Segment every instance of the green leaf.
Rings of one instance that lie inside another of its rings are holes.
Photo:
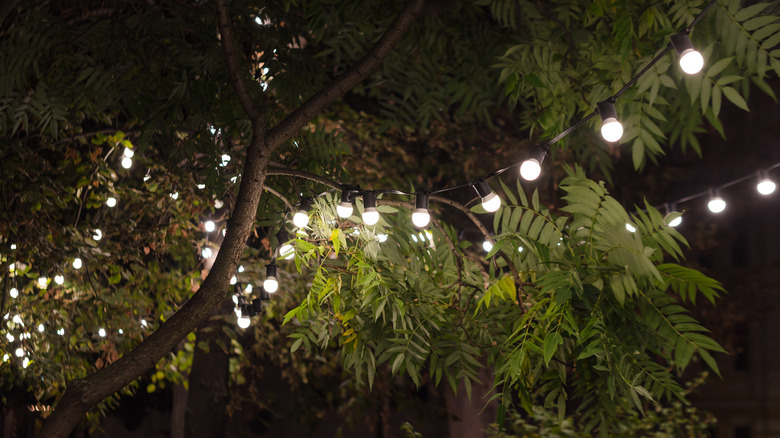
[[[549,363],[557,349],[558,345],[563,342],[561,335],[557,332],[553,333],[549,333],[546,337],[544,341],[543,353],[545,365],[549,364]]]
[[[723,87],[722,91],[727,98],[734,104],[745,111],[749,111],[748,105],[744,99],[734,88],[728,87]]]

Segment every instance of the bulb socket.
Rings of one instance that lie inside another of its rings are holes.
[[[266,277],[272,277],[276,278],[277,274],[277,267],[278,266],[273,263],[266,265]]]
[[[694,48],[689,36],[684,33],[673,34],[670,38],[671,42],[674,49],[675,49],[679,57],[684,52],[689,49],[693,49]]]
[[[313,201],[313,199],[309,197],[302,197],[299,206],[299,211],[306,212],[308,212],[311,208]]]
[[[262,300],[269,301],[271,298],[270,293],[265,290],[264,287],[261,286],[258,294],[260,299]]]
[[[261,313],[263,312],[262,299],[260,298],[256,298],[252,300],[252,307],[255,313]]]
[[[473,185],[478,194],[481,198],[485,198],[494,192],[489,185],[486,180],[477,180]]]
[[[607,100],[597,103],[597,108],[600,116],[603,122],[610,118],[617,119],[617,117],[614,102]]]
[[[429,205],[429,195],[426,193],[421,192],[417,192],[416,195],[416,208],[419,213],[419,210],[427,210]]]
[[[375,208],[376,206],[377,194],[372,191],[368,191],[363,193],[363,197],[364,209],[371,208]]]
[[[277,241],[278,246],[280,247],[290,240],[289,238],[289,234],[284,230],[280,230],[276,235]]]

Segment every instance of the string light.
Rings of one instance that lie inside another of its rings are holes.
[[[60,275],[55,275],[54,280],[57,285],[62,285],[64,282],[64,276]]]
[[[106,201],[106,205],[111,208],[115,207],[117,205],[117,201],[116,198],[112,197],[108,197]]]
[[[607,100],[597,103],[598,112],[602,120],[601,134],[604,139],[609,142],[615,142],[619,141],[623,134],[623,128],[621,123],[617,119],[617,115],[613,101]]]
[[[230,285],[235,285],[237,282],[237,278],[235,275],[231,277],[230,281]]]
[[[73,268],[77,270],[81,269],[83,265],[83,264],[82,260],[78,257],[77,257],[73,260],[72,264]]]
[[[415,226],[419,228],[424,228],[429,224],[430,220],[430,215],[428,211],[429,201],[429,194],[421,192],[416,192],[416,208],[412,215],[412,221]]]
[[[202,249],[201,254],[202,258],[207,259],[211,258],[213,254],[212,248],[206,247]]]
[[[726,203],[720,196],[718,190],[711,191],[711,197],[708,203],[708,208],[711,212],[716,213],[720,213],[724,211],[726,207]]]
[[[636,232],[636,228],[631,224],[630,223],[626,223],[625,227],[629,232],[634,233]]]
[[[312,203],[311,198],[306,197],[302,197],[300,202],[299,209],[294,215],[293,220],[294,225],[298,228],[303,228],[307,226],[309,222],[309,217],[308,213],[311,207]]]
[[[520,174],[522,178],[528,181],[534,181],[541,175],[541,165],[546,155],[547,151],[543,148],[538,146],[534,146],[531,151],[528,158],[520,165]]]
[[[488,240],[484,240],[482,244],[482,247],[484,251],[489,253],[493,248],[493,243]]]
[[[24,356],[25,354],[24,350],[20,347],[15,350],[15,355],[20,358]]]
[[[759,181],[756,187],[757,191],[762,195],[766,196],[771,194],[776,190],[776,185],[771,179],[770,180],[766,171],[759,171]]]
[[[121,161],[121,166],[125,169],[129,169],[132,167],[133,161],[130,157],[125,156]]]
[[[244,329],[248,328],[251,324],[251,321],[249,317],[243,316],[241,316],[237,318],[237,324],[240,328]]]
[[[45,328],[44,324],[40,323],[42,324],[39,324],[37,328],[40,333],[44,332]]]
[[[124,157],[131,158],[134,156],[134,152],[131,148],[125,147],[123,153]]]
[[[690,75],[700,72],[703,67],[704,63],[702,55],[694,49],[691,41],[688,35],[684,33],[679,33],[671,36],[671,44],[677,52],[681,69],[686,73]]]
[[[277,233],[277,242],[279,246],[279,255],[287,260],[292,259],[295,255],[293,246],[289,244],[289,236],[287,232],[282,230]]]
[[[99,229],[95,229],[93,234],[92,239],[96,241],[100,241],[102,239],[103,235],[102,231]]]
[[[210,220],[204,223],[204,230],[209,233],[214,231],[216,228],[216,226],[214,222]]]
[[[339,217],[344,218],[348,218],[353,214],[352,195],[353,191],[348,189],[343,189],[341,195],[341,202],[337,206],[337,213]]]
[[[226,167],[231,160],[231,156],[227,154],[223,154],[221,157],[221,161],[220,166],[222,167]]]
[[[480,180],[474,183],[474,187],[478,194],[482,199],[482,205],[485,210],[489,212],[494,212],[498,210],[501,206],[502,202],[500,197],[491,189],[488,183],[484,180]]]
[[[13,299],[17,298],[18,296],[18,290],[15,288],[11,288],[9,292],[10,297]]]
[[[278,289],[277,270],[277,266],[272,263],[266,266],[266,278],[263,283],[263,287],[267,292],[272,293],[276,292]]]
[[[48,278],[44,277],[39,277],[37,281],[39,288],[46,288],[48,283]]]
[[[98,331],[98,335],[101,337],[106,337],[106,330],[104,328],[100,328]]]
[[[363,222],[367,225],[372,226],[378,223],[379,219],[379,213],[376,207],[376,200],[377,196],[375,192],[369,191],[363,193],[364,210],[362,214],[362,218]]]

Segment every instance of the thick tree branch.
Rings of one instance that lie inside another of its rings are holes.
[[[355,64],[343,74],[335,79],[316,93],[268,132],[267,142],[273,150],[298,132],[316,115],[355,86],[381,65],[384,60],[399,42],[421,13],[424,5],[424,0],[412,0],[404,8],[372,49]]]

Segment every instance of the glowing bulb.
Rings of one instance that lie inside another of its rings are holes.
[[[118,334],[122,335],[124,333],[123,329],[118,329]]]
[[[64,282],[65,281],[64,276],[60,275],[56,275],[54,278],[55,283],[59,285],[62,285]]]
[[[125,147],[123,152],[124,156],[130,158],[134,156],[134,151],[131,149],[127,147]]]
[[[232,300],[236,306],[237,304],[238,306],[238,297],[235,295],[233,295]]]
[[[371,226],[377,224],[380,216],[378,212],[375,207],[367,207],[364,211],[362,215],[362,219],[365,224]]]
[[[14,262],[9,265],[9,270],[10,272],[14,272],[16,267]]]
[[[601,130],[602,137],[609,142],[615,142],[619,141],[623,134],[623,128],[621,123],[615,118],[610,117],[604,120]]]
[[[74,259],[72,263],[73,268],[77,270],[81,269],[83,265],[83,263],[81,259],[77,257],[77,258]]]
[[[416,209],[412,216],[412,221],[415,226],[419,228],[422,228],[428,225],[430,221],[430,215],[427,209]]]
[[[237,319],[237,324],[240,328],[245,329],[249,327],[251,323],[251,322],[250,318],[243,316],[238,318]]]
[[[24,324],[22,319],[20,315],[15,315],[12,319],[12,321],[16,324],[21,325],[23,326]]]
[[[240,265],[237,270],[240,273],[244,272],[245,270],[244,266],[242,265]]]
[[[105,337],[106,335],[106,330],[104,328],[100,328],[98,332],[98,335],[101,337]]]
[[[9,358],[9,356],[7,353],[3,355],[3,362],[7,362]]]
[[[61,336],[64,336],[65,332],[66,331],[62,328],[61,328],[57,330],[57,334]]]
[[[179,196],[179,193],[177,192],[172,192],[174,193],[170,193],[169,195],[172,199],[177,200]]]
[[[253,286],[251,284],[247,284],[244,291],[247,294],[251,294],[253,291]]]
[[[202,249],[201,254],[204,259],[208,259],[212,257],[213,253],[211,249],[212,248],[206,247]]]
[[[309,222],[309,217],[307,212],[303,211],[299,211],[294,214],[293,218],[293,222],[295,226],[299,228],[303,228],[307,226]]]
[[[336,206],[338,216],[342,218],[347,218],[351,216],[353,212],[353,207],[351,203],[346,203],[342,202]]]
[[[216,227],[214,222],[209,220],[204,223],[204,228],[206,232],[212,232],[214,231]]]
[[[681,53],[679,61],[681,68],[685,73],[690,74],[695,74],[701,71],[703,67],[704,61],[702,55],[697,51],[691,48],[689,48]]]
[[[285,258],[287,260],[293,259],[295,255],[293,246],[288,243],[283,243],[285,244],[282,244],[279,251],[280,251],[280,256]]]
[[[43,325],[42,323],[38,325],[38,331],[40,332],[44,332],[45,328],[44,323]]]
[[[206,188],[206,185],[204,184],[197,184],[197,188],[201,190]]]
[[[724,211],[726,207],[726,203],[723,199],[718,196],[711,199],[708,203],[708,207],[711,212],[716,213],[720,213]]]
[[[15,250],[17,249],[17,245],[15,244],[11,244],[10,247],[11,250]]]
[[[537,179],[541,173],[541,166],[538,160],[534,159],[528,159],[523,162],[520,168],[520,173],[522,178],[528,181],[532,181]]]
[[[489,240],[485,240],[484,242],[483,240],[482,246],[484,250],[484,251],[489,252],[493,249],[493,245]]]
[[[29,366],[29,362],[30,362],[29,358],[25,357],[22,363],[23,368],[25,369]]]
[[[224,154],[221,156],[221,160],[222,160],[220,164],[221,167],[226,167],[230,161],[231,159],[230,155],[226,154]]]
[[[16,357],[23,357],[25,354],[24,350],[20,347],[15,350],[15,353]]]
[[[223,207],[224,203],[219,199],[215,199],[214,202],[214,207],[217,209],[219,209]]]
[[[106,203],[107,206],[112,208],[116,206],[117,205],[117,201],[116,198],[112,197],[108,197],[110,198],[107,198]]]
[[[129,169],[132,167],[133,161],[130,157],[126,156],[121,161],[121,166],[125,169]]]
[[[102,231],[99,229],[95,229],[92,238],[93,240],[98,241],[102,239],[103,235]]]
[[[9,343],[10,343],[14,342],[15,338],[11,333],[7,333],[6,336],[7,339]]]
[[[626,228],[629,232],[634,233],[636,232],[636,228],[632,225],[628,223],[626,223]]]
[[[501,206],[502,202],[500,197],[496,194],[492,192],[492,193],[482,199],[482,205],[485,210],[489,212],[494,212],[498,210]]]
[[[264,280],[263,286],[266,291],[270,293],[275,293],[278,289],[278,282],[276,278],[274,277],[269,277]]]
[[[380,243],[387,241],[388,237],[388,235],[386,234],[378,234],[376,237]]]
[[[673,228],[679,226],[682,222],[682,216],[680,216],[668,222],[668,226],[673,227]]]
[[[764,196],[772,194],[776,188],[776,184],[772,181],[768,179],[763,179],[757,184],[756,188],[759,193]]]
[[[18,297],[18,290],[15,288],[11,288],[9,292],[10,297],[14,299]]]
[[[236,276],[232,276],[230,280],[230,285],[235,285],[237,283],[237,279]]]
[[[39,277],[37,281],[39,287],[42,288],[46,288],[48,281],[49,280],[45,277]]]

